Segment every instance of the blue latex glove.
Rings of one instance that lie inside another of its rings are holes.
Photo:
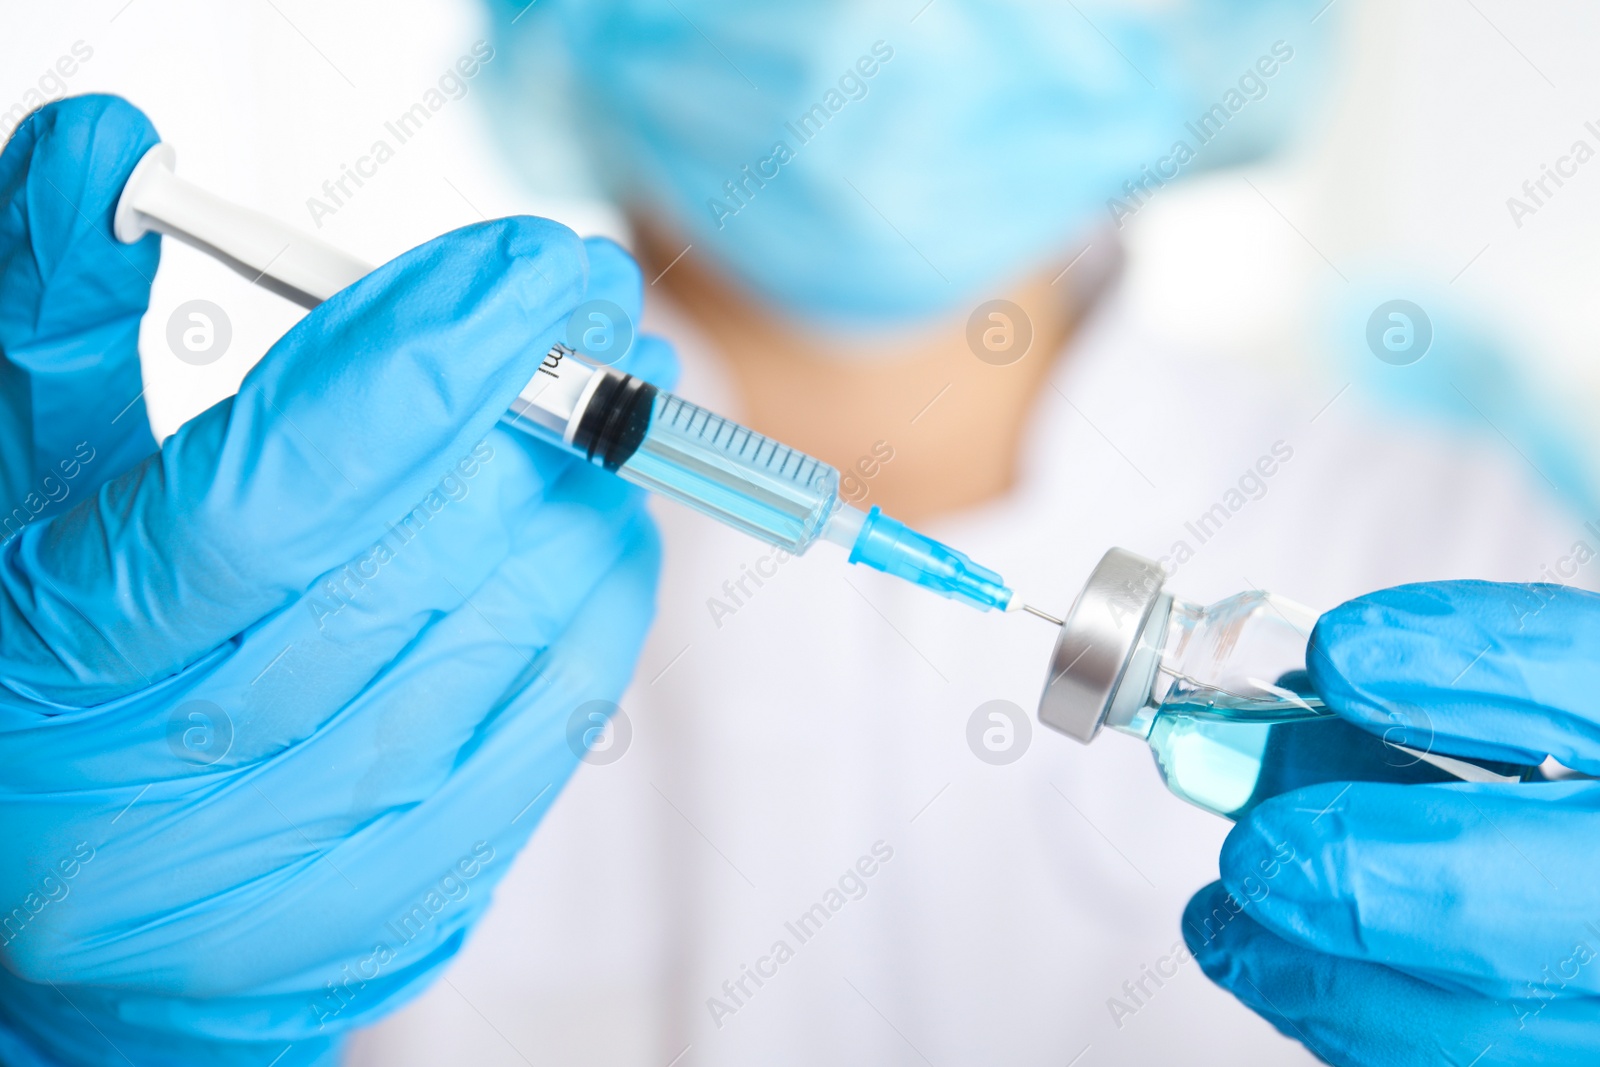
[[[157,135],[139,111],[114,97],[84,97],[53,104],[23,123],[0,159],[0,486],[29,512],[0,555],[0,790],[0,1061],[13,1064],[289,1064],[332,1061],[341,1032],[373,1020],[422,987],[452,955],[578,760],[566,727],[574,708],[621,693],[651,615],[658,547],[639,492],[566,455],[495,427],[582,299],[602,296],[638,315],[643,291],[636,268],[619,249],[534,218],[505,219],[457,231],[403,255],[321,305],[274,346],[231,397],[192,419],[155,451],[139,400],[138,326],[159,255],[156,235],[125,247],[110,237],[110,213],[127,174]],[[671,355],[659,341],[636,344],[630,370],[670,374]]]
[[[1339,1065],[1593,1063],[1600,1049],[1600,783],[1577,780],[1551,783],[1410,785],[1326,783],[1269,800],[1236,826],[1222,850],[1222,880],[1195,896],[1184,917],[1185,936],[1205,972],[1278,1027],[1328,1061]],[[1536,764],[1549,754],[1574,770],[1600,775],[1600,596],[1559,586],[1451,582],[1395,588],[1355,600],[1323,616],[1313,634],[1311,674],[1318,690],[1340,714],[1395,741],[1447,754]]]

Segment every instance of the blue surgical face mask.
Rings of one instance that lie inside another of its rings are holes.
[[[569,93],[593,170],[611,194],[693,246],[691,251],[785,311],[825,323],[890,323],[946,313],[998,295],[1007,284],[1051,264],[1081,235],[1106,224],[1121,225],[1188,172],[1256,154],[1276,140],[1312,79],[1317,0],[1202,0],[1143,11],[1091,0],[935,0],[926,6],[839,0],[760,4],[742,0],[558,0],[504,28],[519,86],[513,108],[537,110],[529,95]],[[505,114],[513,140],[522,120]],[[565,86],[554,74],[554,58],[565,67]],[[561,162],[534,163],[547,173]]]

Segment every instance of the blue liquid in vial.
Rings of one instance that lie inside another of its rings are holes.
[[[1157,707],[1147,739],[1166,785],[1182,798],[1225,817],[1237,820],[1266,799],[1304,786],[1331,781],[1376,781],[1400,783],[1452,782],[1460,779],[1375,735],[1340,718],[1311,694],[1298,701],[1236,697],[1212,692],[1201,703],[1194,692]],[[1498,774],[1528,778],[1537,768],[1478,760],[1472,762]]]

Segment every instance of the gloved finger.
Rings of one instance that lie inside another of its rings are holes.
[[[1221,882],[1200,890],[1187,906],[1182,924],[1185,941],[1206,975],[1276,1027],[1327,1062],[1345,1067],[1396,1067],[1421,1063],[1475,1067],[1592,1062],[1600,1052],[1600,1000],[1559,995],[1559,990],[1534,987],[1517,999],[1497,1000],[1469,992],[1451,991],[1372,962],[1339,958],[1283,939],[1256,921],[1254,906],[1230,895]]]
[[[1561,586],[1457,581],[1403,586],[1369,594],[1330,611],[1319,620],[1311,637],[1308,667],[1317,692],[1343,716],[1396,742],[1455,755],[1537,764],[1549,754],[1573,769],[1600,775],[1600,716],[1593,699],[1600,686],[1600,595]]]
[[[159,137],[143,113],[118,97],[97,95],[53,101],[22,122],[0,156],[0,509],[0,540],[8,538],[32,521],[65,509],[156,450],[144,406],[137,342],[159,256],[159,237],[151,233],[133,245],[123,245],[112,236],[112,214],[128,174]]]
[[[596,650],[597,661],[586,669],[620,689],[633,669],[633,633],[642,634],[654,610],[653,583],[659,555],[655,532],[637,491],[593,469],[575,467],[535,516],[516,532],[515,549],[479,587],[453,604],[329,726],[329,743],[361,756],[364,772],[330,784],[319,798],[285,799],[288,805],[330,806],[347,813],[344,832],[424,800],[453,773],[463,751],[480,742],[489,713],[531,686],[537,691],[548,684],[547,650],[567,632],[616,569],[631,568],[637,579],[624,584],[631,600],[614,591],[606,603],[617,640]],[[461,709],[454,714],[440,714],[443,708]]]
[[[125,782],[143,783],[222,770],[260,760],[304,739],[358,694],[433,621],[458,607],[512,553],[518,532],[529,528],[569,465],[551,468],[544,445],[498,427],[451,468],[412,509],[354,558],[318,578],[301,599],[260,622],[169,680],[82,713],[19,717],[0,730],[0,739],[15,759],[15,788],[26,793]],[[586,522],[584,529],[598,546],[626,521],[625,507]]]
[[[487,906],[493,890],[578,765],[583,746],[583,732],[595,707],[614,707],[630,677],[650,621],[659,555],[653,527],[640,525],[641,540],[589,592],[580,611],[544,653],[508,688],[496,713],[483,720],[466,745],[453,749],[457,757],[449,774],[411,803],[392,808],[393,817],[373,819],[338,850],[340,859],[360,885],[383,885],[397,855],[407,855],[411,869],[440,872],[407,894],[403,884],[389,878],[390,912],[365,909],[362,913],[407,916],[405,945],[379,934],[394,946],[399,964],[447,951]],[[462,898],[431,921],[419,925],[415,905],[452,870],[459,876],[459,863],[470,851],[478,857],[490,856]],[[344,961],[330,959],[328,967],[311,975],[307,988],[321,988]],[[606,759],[626,758],[626,733],[616,733]],[[326,934],[349,938],[348,927],[330,916]]]
[[[636,327],[642,314],[644,299],[644,285],[641,270],[632,256],[613,240],[603,237],[590,237],[582,239],[589,262],[589,285],[585,299],[605,300],[614,303],[629,320],[629,325]]]
[[[678,365],[669,343],[659,337],[640,333],[644,296],[643,276],[635,260],[619,245],[607,238],[591,237],[584,241],[590,264],[588,290],[568,329],[567,343],[597,362],[644,379],[665,390],[674,387],[678,377]]]
[[[0,653],[12,691],[59,703],[96,703],[163,678],[301,595],[314,579],[349,560],[372,543],[487,431],[536,369],[583,290],[583,247],[569,230],[544,220],[513,217],[459,230],[408,252],[337,294],[296,325],[247,376],[238,393],[186,423],[152,457],[53,522],[24,531],[0,568]]]
[[[1519,785],[1451,784],[1325,783],[1268,800],[1239,822],[1226,838],[1220,861],[1223,883],[1240,898],[1253,900],[1254,919],[1289,941],[1333,955],[1382,963],[1413,975],[1458,983],[1494,997],[1513,995],[1573,956],[1575,938],[1591,945],[1590,954],[1600,954],[1600,921],[1586,905],[1594,878],[1594,855],[1581,845],[1600,830],[1600,783],[1576,781]],[[1568,967],[1568,991],[1600,994],[1600,966]]]
[[[449,771],[455,753],[478,726],[472,714],[438,715],[441,701],[464,709],[492,707],[540,662],[545,650],[587,606],[595,589],[615,569],[644,559],[653,571],[658,550],[641,492],[614,477],[589,466],[574,465],[535,507],[519,508],[504,525],[509,550],[493,565],[468,578],[459,570],[455,550],[427,549],[395,571],[393,580],[411,582],[413,589],[382,590],[377,580],[349,608],[326,620],[321,647],[353,648],[376,622],[387,634],[387,620],[401,614],[389,606],[399,597],[414,618],[431,622],[392,664],[356,697],[342,726],[343,743],[376,764],[360,781],[351,780],[348,806],[356,825],[370,817],[369,809],[400,806],[426,796],[434,781]],[[292,669],[273,678],[280,706],[302,673]],[[646,593],[618,620],[650,617],[654,597]],[[236,677],[234,691],[248,700],[249,684]],[[605,666],[611,670],[632,668],[611,656]],[[308,644],[306,656],[321,658],[320,647]]]
[[[271,1020],[305,1010],[307,995],[269,997],[261,994],[231,1002],[183,1000],[143,996],[116,989],[29,983],[0,967],[0,1061],[11,1067],[109,1067],[132,1064],[142,1067],[243,1067],[260,1063],[274,1067],[337,1067],[343,1058],[337,1039],[330,1031],[297,1038],[292,1047],[274,1036]],[[225,1029],[236,1031],[224,1037],[216,1032]],[[387,1000],[391,1011],[399,998]],[[374,1000],[383,994],[368,989]],[[39,1050],[49,1050],[48,1059]]]
[[[85,865],[73,888],[103,901],[93,915],[62,909],[41,917],[11,952],[12,965],[62,981],[87,975],[97,982],[190,996],[225,997],[265,982],[291,983],[295,967],[325,964],[336,971],[345,953],[370,954],[375,936],[394,942],[392,933],[353,925],[356,917],[399,918],[481,839],[508,850],[521,843],[579,758],[564,734],[568,717],[585,700],[615,697],[627,682],[649,618],[659,557],[652,525],[636,506],[607,553],[586,553],[555,574],[548,557],[514,556],[469,601],[438,617],[384,673],[313,735],[257,765],[233,768],[174,794],[174,783],[159,783],[127,811],[112,835],[101,812],[94,863]],[[586,509],[593,519],[567,535],[575,511],[553,503],[551,522],[529,538],[567,537],[565,557],[617,509]],[[431,928],[427,939],[406,946],[399,965],[411,963],[477,912],[478,903]],[[163,870],[182,870],[185,894],[175,899]],[[555,602],[567,606],[562,620],[539,608]],[[291,928],[294,938],[263,938],[263,931]],[[246,965],[227,946],[253,946]],[[214,953],[181,951],[194,943],[212,944]]]

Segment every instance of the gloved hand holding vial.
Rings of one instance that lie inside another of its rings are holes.
[[[1588,1062],[1600,1048],[1600,987],[1588,969],[1600,955],[1600,931],[1592,919],[1593,849],[1574,848],[1594,816],[1600,726],[1592,712],[1600,596],[1560,586],[1459,581],[1400,587],[1362,597],[1321,616],[1269,592],[1245,592],[1205,607],[1168,594],[1160,565],[1115,548],[1098,565],[1064,620],[1039,708],[1041,721],[1087,744],[1105,727],[1148,741],[1166,786],[1191,803],[1238,822],[1220,857],[1223,878],[1194,896],[1183,919],[1184,942],[1206,973],[1277,1027],[1332,1064],[1380,1067],[1435,1061],[1489,1065]]]
[[[1312,636],[1311,681],[1342,720],[1402,744],[1505,770],[1541,763],[1561,780],[1526,784],[1477,776],[1464,781],[1398,785],[1368,774],[1314,785],[1260,803],[1231,831],[1220,857],[1221,880],[1197,893],[1183,916],[1183,938],[1207,974],[1284,1033],[1328,1061],[1350,1067],[1391,1067],[1419,1063],[1514,1065],[1594,1063],[1600,1054],[1600,864],[1593,843],[1600,788],[1600,721],[1594,698],[1600,683],[1600,595],[1559,585],[1448,581],[1398,587],[1363,596],[1323,615]]]
[[[1311,784],[1334,781],[1380,781],[1407,783],[1532,781],[1545,776],[1540,766],[1503,758],[1469,759],[1433,750],[1423,708],[1392,708],[1389,721],[1356,725],[1337,714],[1319,694],[1328,671],[1311,636],[1318,617],[1307,608],[1265,591],[1244,592],[1207,607],[1178,598],[1165,589],[1165,574],[1158,564],[1115,548],[1101,560],[1063,622],[1039,708],[1040,721],[1086,744],[1105,727],[1148,741],[1165,784],[1184,800],[1231,819],[1241,819],[1266,799]]]

